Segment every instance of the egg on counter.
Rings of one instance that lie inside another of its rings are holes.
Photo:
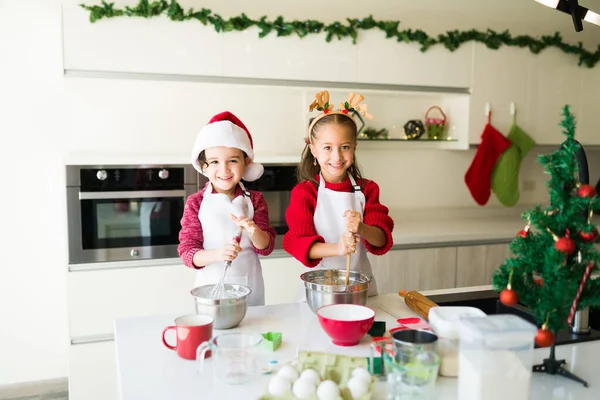
[[[293,382],[298,379],[299,375],[297,369],[290,365],[285,365],[278,371],[277,375],[280,376],[287,378],[290,382]]]
[[[313,381],[308,378],[303,378],[301,377],[293,383],[292,390],[293,395],[298,399],[303,400],[301,399],[306,399],[311,397],[315,394],[316,390],[316,385]]]
[[[318,385],[317,392],[317,396],[319,400],[336,400],[339,398],[340,392],[339,388],[336,383],[330,380],[325,380]]]
[[[290,392],[292,384],[290,380],[283,376],[275,375],[270,380],[268,386],[268,391],[271,395],[279,397],[280,396],[284,396]]]
[[[359,378],[369,383],[370,384],[372,380],[372,376],[371,375],[366,368],[358,367],[352,371],[351,376]]]
[[[321,381],[319,374],[313,369],[307,369],[301,372],[300,379],[308,379],[312,381],[315,385],[315,386],[318,385]]]
[[[369,383],[360,377],[354,376],[347,381],[347,386],[351,394],[353,399],[357,399],[366,394],[369,390]]]

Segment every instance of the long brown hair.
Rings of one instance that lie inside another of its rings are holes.
[[[346,127],[353,132],[354,140],[357,141],[357,126],[352,117],[344,114],[331,114],[322,117],[316,122],[309,133],[309,137],[302,153],[301,160],[297,169],[297,175],[298,183],[307,180],[318,186],[315,176],[320,172],[320,167],[318,163],[314,165],[315,159],[310,150],[309,143],[313,143],[319,130],[325,125],[330,124],[335,124]],[[353,161],[347,171],[357,182],[361,186],[362,175],[356,157],[356,152],[353,153]]]

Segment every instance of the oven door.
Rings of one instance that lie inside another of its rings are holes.
[[[169,258],[178,257],[177,247],[179,242],[180,223],[188,193],[184,190],[109,192],[81,192],[76,188],[68,188],[69,204],[69,255],[71,264],[158,258]]]

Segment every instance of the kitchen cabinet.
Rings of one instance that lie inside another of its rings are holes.
[[[496,244],[494,245],[468,246],[462,246],[457,248],[456,268],[456,287],[462,287],[484,285],[488,285],[492,283],[492,279],[494,272],[510,255],[509,244]]]
[[[311,270],[291,256],[279,258],[261,258],[261,262],[265,287],[265,305],[289,303],[295,302],[299,293],[303,290],[303,282],[298,277],[303,273]]]
[[[455,287],[456,267],[456,247],[444,247],[442,248],[434,248],[407,250],[393,250],[382,256],[375,256],[369,253],[369,258],[378,287],[379,294],[396,293],[400,290],[429,290]]]
[[[69,349],[69,377],[68,381],[69,389],[69,400],[118,400],[117,387],[117,368],[115,342],[111,340],[105,342],[71,345]],[[156,343],[160,343],[159,338]]]
[[[180,264],[162,266],[74,272],[68,273],[67,284],[70,333],[71,339],[100,335],[112,334],[114,318],[173,313],[194,313],[194,303],[190,291],[194,285],[195,271]]]

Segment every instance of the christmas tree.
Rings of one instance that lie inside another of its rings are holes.
[[[581,146],[575,139],[575,121],[568,105],[563,108],[563,119],[561,123],[566,141],[552,154],[538,156],[538,162],[543,165],[550,178],[546,185],[549,191],[550,200],[547,206],[538,205],[523,213],[522,218],[527,222],[525,227],[510,244],[512,255],[495,272],[493,279],[494,288],[500,292],[500,301],[507,306],[513,306],[519,303],[528,307],[533,314],[540,327],[535,340],[539,347],[553,346],[556,332],[571,324],[576,310],[589,306],[600,306],[600,280],[588,279],[591,273],[598,270],[600,255],[593,245],[598,239],[598,230],[592,222],[592,213],[600,211],[600,200],[593,186],[580,182],[580,168],[585,168],[587,176],[587,161],[583,167],[578,159],[586,159]],[[567,374],[562,370],[554,373]],[[551,359],[555,353],[552,347]]]

